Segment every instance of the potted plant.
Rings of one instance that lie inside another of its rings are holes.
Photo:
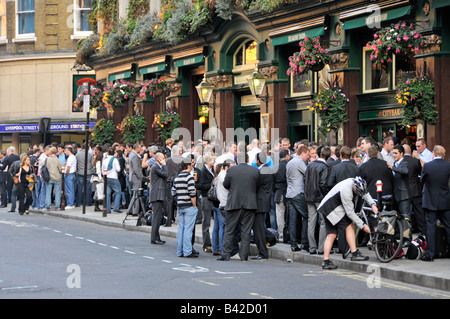
[[[122,135],[123,133],[123,139],[125,143],[135,143],[143,141],[145,137],[145,132],[147,128],[147,122],[142,114],[138,114],[136,115],[127,115],[117,126],[117,128]]]
[[[322,47],[320,41],[320,37],[308,38],[310,37],[306,37],[299,42],[300,50],[299,52],[295,52],[293,56],[289,57],[289,67],[287,73],[288,75],[293,74],[291,75],[301,74],[310,71],[320,71],[327,64],[331,63],[331,57],[326,49]]]
[[[421,46],[423,46],[422,38],[421,34],[414,30],[414,24],[408,24],[404,22],[400,22],[389,26],[378,31],[374,34],[374,40],[367,43],[366,47],[373,48],[373,52],[371,53],[370,58],[373,63],[392,63],[392,54],[403,55],[409,55],[418,51]]]
[[[98,120],[92,129],[91,128],[91,133],[93,138],[93,142],[96,143],[111,143],[111,145],[114,141],[114,134],[116,130],[116,127],[113,120],[109,119],[101,118],[103,119]]]
[[[178,128],[181,124],[181,122],[179,114],[175,112],[169,112],[165,111],[167,112],[158,113],[154,115],[154,120],[152,124],[152,128],[156,129],[158,132],[160,141],[163,142],[170,138],[172,133],[174,129]]]
[[[438,112],[434,103],[434,96],[435,94],[433,81],[426,76],[418,77],[401,82],[397,87],[397,93],[396,98],[398,103],[402,105],[403,109],[403,125],[409,125],[419,120],[429,124],[435,124],[438,114]]]
[[[100,108],[104,106],[103,101],[103,95],[104,93],[102,89],[96,86],[92,85],[91,84],[90,91],[90,109],[96,108]],[[83,109],[83,106],[84,96],[89,94],[89,92],[88,88],[84,87],[83,87],[77,97],[73,103],[73,107],[72,110],[75,111],[79,111]]]
[[[330,81],[327,88],[320,91],[316,94],[310,102],[310,110],[318,114],[318,115],[321,120],[319,127],[319,131],[326,136],[331,130],[335,130],[337,132],[338,128],[344,123],[348,121],[345,107],[349,100],[345,94],[343,93],[341,88],[335,84],[331,85]]]
[[[147,122],[142,114],[137,114],[135,115],[127,115],[117,126],[117,128],[122,135],[123,133],[123,139],[125,143],[135,143],[143,141],[145,137],[145,131],[147,128]]]
[[[122,80],[120,80],[113,83],[109,83],[104,89],[104,96],[103,101],[106,107],[112,107],[116,106],[121,107],[126,102],[131,99],[135,99],[139,94],[140,86],[135,85],[130,82]]]
[[[161,95],[164,92],[169,92],[170,88],[167,82],[163,80],[155,78],[145,82],[141,83],[141,88],[139,92],[139,97],[145,99],[149,96],[153,96],[153,97]]]

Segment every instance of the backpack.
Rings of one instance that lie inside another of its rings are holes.
[[[41,168],[41,172],[40,174],[43,180],[47,183],[49,183],[50,179],[50,174],[48,168],[46,167],[47,159],[46,159],[42,167]]]

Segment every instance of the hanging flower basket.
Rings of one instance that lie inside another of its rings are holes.
[[[310,71],[318,71],[322,70],[325,65],[331,63],[331,57],[326,49],[323,48],[320,42],[320,37],[310,38],[306,37],[299,42],[300,50],[299,52],[295,52],[293,56],[289,57],[289,67],[287,73],[288,75],[293,74],[291,75],[301,74]]]
[[[149,96],[159,96],[164,92],[170,92],[170,88],[167,82],[163,80],[159,79],[151,79],[151,80],[141,83],[141,88],[139,92],[140,97],[145,99]]]
[[[423,45],[422,35],[415,30],[413,24],[408,24],[404,22],[400,22],[389,26],[378,31],[374,35],[374,40],[367,43],[366,47],[374,49],[370,56],[371,61],[375,64],[387,64],[392,62],[393,54],[400,55],[412,55],[418,52],[418,51]]]
[[[124,103],[129,101],[130,99],[134,99],[139,95],[140,86],[127,81],[120,80],[119,82],[109,83],[107,87],[104,88],[104,96],[103,101],[106,107],[121,107]]]
[[[90,109],[96,108],[100,108],[104,107],[103,99],[104,91],[100,88],[96,86],[92,85],[91,84],[90,91]],[[83,110],[83,106],[84,96],[89,94],[88,88],[83,88],[73,103],[72,111],[81,111]]]
[[[154,115],[154,120],[151,127],[158,131],[159,135],[160,142],[165,142],[169,138],[170,138],[172,133],[174,129],[178,128],[181,124],[180,115],[175,112],[161,112],[163,113],[158,113]]]
[[[346,95],[342,91],[342,89],[335,85],[329,87],[316,94],[310,102],[310,110],[318,114],[318,115],[321,120],[319,130],[322,134],[327,135],[332,130],[336,130],[344,123],[348,121],[345,107],[349,100]]]
[[[135,143],[143,141],[145,137],[145,132],[147,128],[147,122],[142,114],[138,114],[136,115],[127,115],[117,126],[117,128],[122,135],[123,133],[123,141],[126,143]]]
[[[396,98],[398,103],[403,107],[403,125],[410,125],[418,121],[434,125],[438,116],[438,112],[434,103],[434,97],[435,93],[434,88],[434,83],[428,77],[425,76],[421,77],[417,77],[404,81],[397,86],[397,94]]]
[[[93,138],[93,142],[96,143],[111,143],[111,145],[114,141],[114,134],[116,130],[116,127],[113,120],[109,119],[101,118],[103,119],[98,120],[94,126],[91,130],[91,133]]]

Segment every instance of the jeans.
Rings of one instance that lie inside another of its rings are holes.
[[[219,252],[222,253],[223,249],[223,240],[225,225],[225,211],[222,212],[220,209],[213,206],[214,220],[212,235],[212,252],[215,253]]]
[[[195,207],[191,206],[189,207],[178,207],[178,220],[177,243],[177,256],[188,256],[192,254],[192,236],[196,218],[198,210]]]
[[[74,206],[75,204],[75,173],[70,173],[66,176],[65,177],[65,191],[67,198],[67,206]]]
[[[76,175],[77,188],[76,195],[76,206],[80,206],[83,204],[84,188],[84,175]],[[92,205],[92,192],[90,180],[92,175],[87,175],[87,190],[86,205],[88,206]]]
[[[42,177],[39,177],[38,180],[38,189],[39,187],[38,196],[38,200],[37,207],[38,209],[42,209],[45,208],[46,192],[47,187],[47,183],[44,181]]]
[[[12,187],[11,192],[11,211],[15,211],[17,204],[17,186],[15,183]]]
[[[304,193],[300,193],[293,198],[288,198],[289,216],[289,228],[290,242],[291,246],[298,246],[297,226],[300,221],[302,223],[301,232],[301,243],[304,245],[308,245],[307,228],[308,230],[308,215],[307,204],[305,198]]]
[[[111,212],[111,199],[112,191],[114,194],[114,208],[113,206],[114,211],[118,211],[120,210],[121,198],[121,187],[120,183],[118,179],[108,178],[107,181],[107,203],[106,212],[109,213]]]
[[[46,208],[48,208],[51,206],[51,202],[52,190],[54,190],[55,196],[55,208],[59,208],[61,203],[61,183],[60,181],[56,181],[50,180],[48,184],[47,183],[46,195],[46,199],[45,204],[46,202]]]

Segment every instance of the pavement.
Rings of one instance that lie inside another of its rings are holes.
[[[421,260],[412,260],[404,258],[387,263],[381,263],[376,257],[375,252],[365,247],[359,247],[362,254],[369,257],[369,261],[363,261],[355,262],[348,259],[343,259],[341,254],[333,253],[330,257],[339,268],[362,273],[378,275],[382,278],[399,281],[424,287],[446,291],[450,291],[450,258],[436,259],[432,262],[425,262]],[[30,213],[38,213],[56,217],[67,218],[113,227],[118,227],[133,231],[151,232],[151,226],[144,225],[137,226],[137,218],[131,215],[127,215],[125,211],[121,213],[112,212],[104,217],[102,212],[94,212],[94,206],[87,206],[84,215],[82,207],[76,207],[70,210],[56,211],[52,209],[47,211],[36,210],[30,209]],[[269,259],[276,259],[286,262],[303,263],[316,265],[320,270],[323,256],[317,255],[311,255],[306,251],[292,252],[289,244],[279,243],[269,248]],[[161,238],[168,237],[176,238],[177,230],[177,224],[173,223],[171,227],[167,227],[161,226],[160,231]],[[202,243],[201,227],[197,224],[196,231],[196,243]],[[257,255],[257,250],[256,245],[251,244],[251,255]],[[210,233],[212,233],[213,221],[212,219]],[[200,254],[207,254],[204,251]]]

